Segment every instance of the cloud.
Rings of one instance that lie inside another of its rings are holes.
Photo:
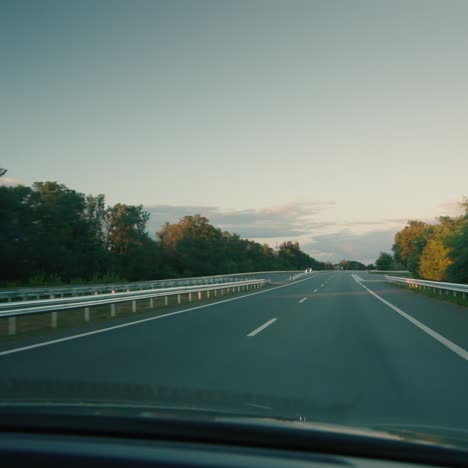
[[[20,185],[21,182],[19,180],[11,178],[5,177],[0,177],[0,186],[15,186]]]
[[[316,201],[305,203],[291,203],[260,209],[228,210],[213,206],[177,206],[165,205],[145,206],[145,210],[150,213],[149,229],[151,233],[158,231],[165,222],[177,222],[182,216],[200,214],[208,218],[212,224],[224,230],[236,233],[243,237],[252,238],[280,238],[284,237],[293,238],[307,234],[314,230],[325,227],[331,223],[322,222],[318,219],[321,212],[335,205],[333,201]]]
[[[442,215],[455,216],[459,216],[464,214],[464,207],[459,199],[458,201],[455,200],[448,200],[438,205],[437,208],[444,214]]]
[[[303,245],[303,249],[319,260],[336,262],[342,259],[349,259],[361,261],[366,264],[374,262],[380,251],[385,251],[390,252],[394,239],[394,235],[401,228],[398,227],[384,230],[375,230],[364,233],[354,233],[349,229],[343,229],[338,232],[314,236],[313,241]]]
[[[189,205],[185,206],[159,205],[145,206],[145,210],[150,213],[149,230],[152,235],[160,229],[165,222],[175,223],[184,216],[198,214],[207,217],[213,225],[227,231],[234,232],[243,237],[270,244],[272,247],[286,240],[299,241],[303,250],[319,260],[336,262],[344,258],[361,261],[366,264],[374,262],[380,251],[390,251],[395,233],[403,228],[407,222],[407,218],[389,218],[347,221],[338,222],[333,220],[333,213],[329,213],[336,203],[332,201],[317,201],[305,203],[291,203],[259,209],[229,210],[214,206]]]

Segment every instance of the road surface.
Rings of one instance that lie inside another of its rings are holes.
[[[0,351],[0,394],[10,382],[23,380],[91,382],[151,385],[164,388],[183,399],[184,393],[218,401],[231,399],[257,409],[262,415],[275,414],[275,405],[287,404],[287,400],[303,402],[308,419],[358,425],[425,427],[430,426],[468,428],[468,309],[400,289],[364,272],[321,272],[292,284],[173,314],[69,340],[28,348],[7,354],[5,350],[20,347],[19,342],[4,344]]]

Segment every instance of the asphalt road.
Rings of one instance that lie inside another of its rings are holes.
[[[209,399],[241,402],[265,415],[275,414],[275,405],[289,401],[302,402],[308,419],[358,425],[424,427],[428,426],[468,428],[468,309],[423,296],[395,287],[368,273],[322,272],[289,285],[158,318],[73,339],[10,353],[0,352],[0,394],[12,381],[73,382],[90,382],[152,385],[169,389],[182,401],[185,395],[197,395],[206,403]],[[10,342],[11,349],[18,345]]]

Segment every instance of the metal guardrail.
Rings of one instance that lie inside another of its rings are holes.
[[[411,278],[406,278],[393,276],[389,275],[385,275],[386,280],[393,283],[404,284],[410,287],[420,288],[425,289],[431,289],[434,291],[438,290],[441,295],[444,290],[448,295],[451,291],[455,297],[459,291],[461,294],[462,292],[463,298],[466,298],[468,291],[468,285],[464,284],[441,282],[436,281],[422,280]]]
[[[169,296],[202,291],[209,291],[230,288],[241,288],[252,285],[263,285],[268,281],[260,279],[256,279],[229,283],[228,287],[226,283],[198,286],[192,286],[161,289],[147,290],[136,293],[130,292],[100,295],[98,298],[95,296],[84,296],[78,299],[74,298],[55,299],[21,302],[0,304],[0,317],[5,317],[65,310],[95,306],[124,302],[131,302],[144,299]]]
[[[408,274],[411,272],[404,270],[368,270],[368,273],[371,274],[375,273],[377,274],[390,273],[395,273],[393,274],[401,273]]]
[[[65,313],[72,309],[84,309],[84,322],[90,322],[90,308],[105,305],[110,305],[110,317],[116,317],[116,303],[132,303],[132,312],[137,312],[137,301],[149,300],[149,307],[153,310],[155,298],[165,297],[165,306],[168,306],[168,297],[177,295],[177,303],[181,305],[181,296],[186,293],[189,303],[193,300],[192,293],[198,293],[198,300],[202,300],[202,292],[205,292],[205,298],[210,299],[210,291],[215,298],[220,289],[221,295],[246,291],[259,288],[270,282],[271,280],[259,279],[195,286],[190,286],[147,290],[136,293],[130,292],[100,295],[98,298],[94,295],[76,298],[53,299],[0,304],[0,319],[8,320],[8,335],[15,335],[17,331],[17,318],[25,315],[50,314],[50,328],[58,328],[58,312]]]
[[[224,275],[159,280],[127,283],[117,283],[93,285],[56,287],[20,288],[0,289],[0,299],[6,300],[10,302],[14,300],[26,300],[31,297],[40,298],[48,297],[50,299],[60,296],[69,295],[73,297],[88,294],[97,294],[114,293],[120,291],[126,292],[131,291],[172,287],[209,284],[230,283],[241,280],[246,277],[253,277],[257,279],[267,279],[299,273],[298,269],[291,271],[275,271],[259,272],[239,273]]]

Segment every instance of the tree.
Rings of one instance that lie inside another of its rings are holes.
[[[386,271],[391,270],[393,267],[393,257],[391,254],[384,252],[380,252],[378,257],[375,263],[376,265],[377,270]]]
[[[400,263],[407,269],[417,275],[419,268],[419,261],[423,250],[432,231],[432,226],[421,221],[414,220],[410,220],[405,228],[395,235],[395,242],[392,248],[395,260]]]
[[[448,275],[447,269],[454,262],[450,256],[451,248],[446,244],[449,237],[457,234],[461,227],[462,219],[460,218],[440,217],[438,223],[432,228],[431,233],[423,250],[419,262],[419,274],[421,278],[437,281],[443,281],[447,279]]]
[[[296,269],[298,270],[310,267],[317,270],[323,268],[323,264],[322,264],[301,250],[298,242],[288,241],[282,243],[279,247],[277,255],[278,255],[278,269],[282,269],[286,270],[291,269]]]
[[[0,218],[1,222],[0,237],[0,255],[2,268],[0,268],[0,280],[5,281],[23,281],[35,271],[35,266],[32,260],[32,256],[36,246],[35,242],[33,218],[30,206],[30,201],[32,194],[32,190],[30,187],[18,186],[12,187],[0,186]]]
[[[226,261],[226,242],[231,243],[237,240],[226,238],[222,231],[212,226],[207,218],[198,214],[193,216],[185,216],[176,224],[166,223],[157,234],[160,244],[165,271],[170,275],[199,276],[221,273]]]
[[[458,230],[446,238],[446,244],[450,249],[448,256],[451,262],[447,269],[447,276],[449,281],[468,284],[468,205],[466,211],[466,215],[461,219],[460,224],[461,224]]]
[[[92,211],[99,220],[103,215],[104,223],[102,227],[107,234],[106,244],[112,255],[112,270],[132,281],[157,278],[161,276],[160,259],[160,249],[156,242],[150,238],[146,230],[146,225],[149,219],[149,215],[141,205],[137,206],[128,205],[119,203],[107,209],[104,217],[101,209],[102,205],[97,199],[98,205],[97,211]]]
[[[107,209],[108,235],[108,240],[111,251],[123,256],[127,255],[132,246],[141,245],[143,239],[147,238],[146,225],[149,219],[149,213],[144,211],[142,205],[134,206],[119,203]]]

